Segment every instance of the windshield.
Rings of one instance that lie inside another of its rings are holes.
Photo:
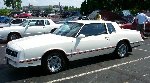
[[[28,23],[29,21],[30,20],[26,20],[24,21],[19,25],[25,27]]]
[[[57,29],[52,33],[54,34],[64,36],[71,37],[75,37],[76,35],[83,25],[82,23],[70,22],[68,22],[66,23],[61,26],[59,26],[61,27]]]
[[[35,24],[37,20],[26,20],[24,21],[19,25],[25,27],[27,25],[33,25],[31,26],[35,25]]]
[[[14,21],[13,19],[11,23],[14,24],[19,24],[23,22],[23,20],[21,19],[14,19]]]

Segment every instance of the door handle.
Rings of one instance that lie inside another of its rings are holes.
[[[109,37],[105,37],[105,39],[109,40]]]

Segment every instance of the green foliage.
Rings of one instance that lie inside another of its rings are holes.
[[[4,5],[6,5],[8,7],[12,7],[13,9],[20,10],[21,9],[21,5],[22,1],[20,0],[2,0],[4,1]]]
[[[82,14],[86,15],[90,13],[94,10],[109,10],[114,11],[129,10],[133,10],[133,12],[137,12],[139,10],[144,10],[142,9],[146,10],[150,10],[150,0],[85,0],[81,5],[81,14]]]
[[[76,11],[80,10],[80,8],[76,8],[73,6],[66,6],[62,9],[64,9],[64,11]]]
[[[64,11],[68,11],[68,6],[66,6],[62,9],[64,9]]]
[[[10,14],[10,10],[5,8],[6,9],[0,9],[0,16],[6,16]]]
[[[52,6],[50,6],[44,10],[46,11],[44,12],[51,13],[53,9]]]

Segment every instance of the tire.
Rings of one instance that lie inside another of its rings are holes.
[[[52,73],[56,73],[63,70],[64,68],[65,70],[65,62],[64,58],[63,58],[61,53],[51,53],[49,54],[45,57],[43,57],[42,62],[42,66],[44,69],[45,70],[47,71],[45,72]]]
[[[116,48],[115,53],[116,54],[118,58],[122,58],[127,56],[128,54],[128,48],[129,48],[127,44],[124,42],[119,42]]]
[[[10,41],[21,38],[21,36],[15,33],[12,33],[8,35],[8,41]]]

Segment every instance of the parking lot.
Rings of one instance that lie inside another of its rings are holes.
[[[129,56],[121,59],[116,58],[112,56],[113,54],[106,55],[102,56],[80,60],[74,61],[70,63],[69,68],[61,72],[54,74],[48,74],[44,73],[40,67],[20,68],[18,69],[10,67],[7,64],[6,66],[6,62],[4,58],[5,54],[5,50],[6,44],[0,44],[0,79],[0,83],[11,82],[24,83],[22,82],[33,83],[39,83],[43,82],[52,83],[149,83],[150,81],[150,57],[149,52],[150,54],[150,39],[147,39],[138,47],[133,48],[133,52],[130,53]]]

